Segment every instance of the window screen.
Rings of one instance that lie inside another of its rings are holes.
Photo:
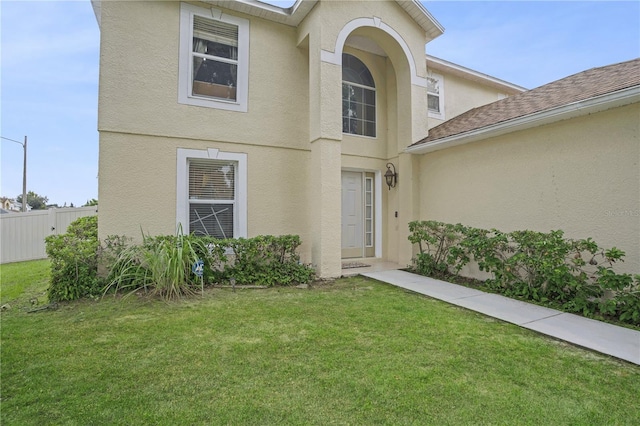
[[[440,83],[439,79],[431,77],[427,77],[427,90],[428,94],[427,98],[428,102],[428,110],[435,112],[440,113]]]
[[[343,54],[342,58],[343,62],[342,75],[342,117],[343,133],[355,134],[360,135],[374,137],[376,136],[376,99],[375,84],[372,75],[364,63],[357,58],[351,55]]]
[[[218,238],[233,238],[236,200],[236,164],[233,162],[213,160],[194,160],[189,160],[189,232],[198,235],[206,235]]]
[[[193,65],[192,86],[192,94],[201,96],[232,100],[236,101],[236,95],[238,68],[238,26],[224,22],[205,18],[194,14],[193,29],[192,54]]]

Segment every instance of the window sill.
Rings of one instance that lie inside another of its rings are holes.
[[[362,135],[351,133],[342,132],[344,138],[344,136],[350,137],[361,138],[373,140],[377,140],[379,138],[376,136],[372,136]]]
[[[178,100],[178,104],[190,105],[216,109],[240,112],[248,112],[247,104],[238,102],[231,99],[200,96],[187,96],[180,96]],[[222,87],[224,87],[228,89],[227,85]]]
[[[428,111],[428,116],[429,118],[433,118],[441,120],[445,120],[445,118],[444,113],[432,111]]]

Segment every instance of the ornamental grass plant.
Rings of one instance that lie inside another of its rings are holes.
[[[197,276],[192,273],[192,267],[202,256],[207,250],[203,241],[195,237],[182,235],[180,231],[176,236],[169,236],[155,237],[143,236],[143,242],[139,245],[131,245],[121,250],[112,265],[105,293],[111,291],[130,293],[142,291],[152,296],[158,296],[166,300],[174,299],[193,294],[200,288],[201,284]]]

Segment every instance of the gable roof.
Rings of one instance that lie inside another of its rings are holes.
[[[610,108],[640,101],[640,58],[625,62],[587,70],[522,93],[470,110],[447,121],[429,130],[429,136],[407,147],[407,152],[420,153],[427,152],[524,129]]]

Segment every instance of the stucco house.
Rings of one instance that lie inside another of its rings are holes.
[[[264,234],[299,234],[304,242],[301,257],[315,266],[320,277],[340,276],[342,260],[390,261],[408,265],[413,255],[406,224],[414,219],[435,219],[501,229],[546,226],[548,222],[532,218],[540,209],[516,220],[497,202],[473,205],[485,189],[495,199],[535,198],[534,185],[545,184],[539,203],[554,201],[554,228],[565,228],[563,200],[572,166],[580,171],[582,156],[569,164],[558,161],[559,154],[547,151],[545,126],[560,126],[579,120],[557,134],[585,128],[584,116],[538,126],[541,130],[512,128],[511,135],[490,135],[467,144],[441,144],[438,135],[448,139],[447,124],[475,108],[524,96],[524,88],[424,54],[429,42],[443,33],[443,28],[419,1],[343,1],[301,0],[287,10],[252,0],[217,0],[193,2],[149,1],[112,2],[92,0],[101,32],[99,109],[100,155],[99,164],[100,238],[113,234],[173,234],[177,230],[220,237],[248,237]],[[606,137],[619,137],[622,164],[598,168],[619,174],[638,203],[638,128],[627,120],[637,111],[637,95],[634,105],[618,106],[625,131],[606,132]],[[540,161],[547,154],[553,175],[543,182],[510,172],[533,167],[529,161]],[[610,156],[613,149],[585,130],[591,143],[584,149],[571,145],[557,149],[582,152],[592,148]],[[586,182],[587,189],[568,195],[580,200],[594,183]],[[522,143],[518,132],[532,132],[530,144]],[[609,111],[601,111],[601,125],[610,123]],[[622,209],[604,201],[603,208]],[[635,171],[627,172],[635,159]],[[514,138],[514,144],[499,138]]]
[[[618,247],[626,252],[625,263],[618,266],[618,270],[630,273],[640,273],[640,58],[578,73],[517,95],[467,111],[431,129],[427,137],[409,146],[405,152],[418,156],[420,175],[420,217],[506,231],[525,229],[540,231],[560,229],[571,238],[592,238],[605,248]]]

